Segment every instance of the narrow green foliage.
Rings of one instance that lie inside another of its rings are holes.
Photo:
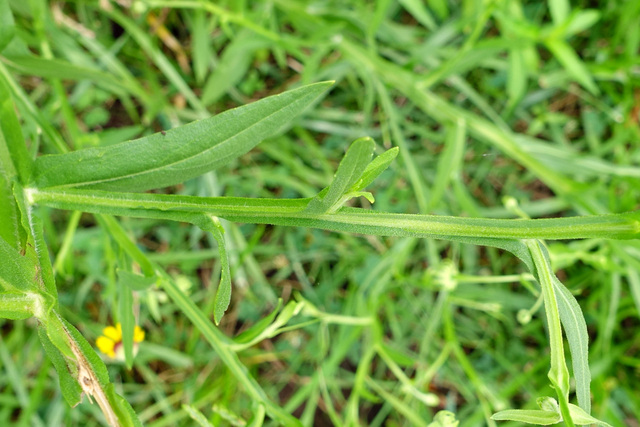
[[[9,0],[0,0],[0,52],[2,52],[7,45],[11,41],[15,34],[15,27],[14,22],[13,15],[9,6]]]
[[[231,286],[231,276],[228,257],[224,237],[224,229],[217,218],[212,216],[203,215],[191,221],[204,230],[210,232],[214,237],[217,242],[220,256],[221,268],[221,276],[215,298],[214,319],[216,324],[218,324],[230,304],[232,291]]]
[[[15,112],[15,105],[9,87],[4,78],[0,74],[0,116],[3,120],[0,120],[0,160],[2,163],[0,170],[4,171],[7,180],[11,180],[15,174],[21,182],[25,183],[30,176],[32,165],[32,161],[28,153],[17,116]]]
[[[40,326],[38,329],[38,336],[47,356],[54,366],[58,374],[59,382],[63,397],[70,406],[74,407],[82,401],[82,389],[77,379],[77,366],[71,362],[71,360],[65,357],[55,345],[50,340],[44,327]]]
[[[566,69],[568,74],[576,80],[590,92],[594,95],[599,95],[600,91],[593,81],[591,76],[586,67],[575,52],[565,41],[556,38],[552,39],[546,40],[545,44],[558,60]]]
[[[588,357],[588,343],[589,339],[586,322],[582,311],[578,303],[575,298],[567,288],[553,275],[554,292],[558,301],[559,314],[567,339],[571,355],[573,374],[576,384],[576,393],[579,405],[587,414],[591,412],[591,397],[590,388],[591,376]]]
[[[560,413],[541,410],[504,410],[492,415],[492,419],[499,421],[513,421],[523,423],[538,425],[550,425],[559,423],[562,419]]]
[[[57,188],[80,187],[115,190],[140,191],[177,184],[222,166],[248,151],[265,138],[276,133],[295,115],[311,104],[331,86],[330,82],[314,84],[273,96],[233,110],[162,133],[158,133],[132,141],[106,147],[85,149],[65,154],[44,156],[37,159],[34,176],[35,184],[41,188],[50,187]]]
[[[551,16],[554,24],[559,25],[565,22],[569,15],[571,8],[569,0],[548,0],[548,5]]]
[[[133,355],[134,335],[135,321],[133,309],[133,290],[124,282],[124,276],[119,276],[119,279],[117,283],[118,295],[118,318],[119,318],[122,330],[122,342],[127,368],[131,369],[133,365]]]

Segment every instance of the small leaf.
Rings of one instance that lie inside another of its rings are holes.
[[[364,189],[374,181],[381,173],[385,171],[398,155],[399,151],[399,147],[395,147],[388,150],[378,156],[372,161],[369,164],[358,181],[351,187],[350,192],[358,192]]]
[[[589,355],[588,345],[589,337],[586,324],[583,313],[578,303],[575,298],[567,288],[553,275],[554,290],[557,300],[559,313],[562,324],[569,346],[571,356],[573,376],[576,384],[576,393],[579,405],[588,414],[591,409],[591,397],[590,388],[591,376],[588,357]]]
[[[555,412],[540,410],[515,410],[507,410],[501,411],[492,415],[491,419],[499,421],[513,421],[538,425],[551,425],[560,422],[562,418],[559,413]]]
[[[58,315],[53,313],[48,320],[42,323],[47,325],[47,335],[55,345],[57,339],[62,339],[66,345],[71,346],[73,354],[72,358],[76,360],[78,364],[77,374],[85,377],[77,379],[85,384],[84,390],[87,394],[91,391],[92,398],[97,401],[104,413],[116,417],[120,425],[127,426],[142,426],[136,414],[127,400],[118,395],[110,381],[107,369],[103,361],[87,341],[74,326]]]
[[[352,143],[340,164],[331,184],[315,197],[308,205],[304,212],[311,214],[322,214],[337,210],[343,202],[343,197],[358,181],[362,176],[365,171],[373,153],[375,143],[371,138],[365,137],[357,140]]]
[[[540,397],[536,399],[536,401],[541,410],[549,412],[553,412],[560,413],[560,409],[558,403],[554,398],[546,396],[542,397]]]
[[[603,421],[599,420],[594,417],[590,415],[581,408],[573,404],[569,404],[569,409],[571,416],[572,420],[575,424],[582,425],[598,424],[607,427],[612,427],[611,425]]]
[[[82,389],[76,379],[77,375],[77,369],[73,366],[69,366],[65,358],[59,350],[53,344],[48,337],[44,327],[42,325],[38,327],[38,335],[47,355],[53,364],[58,374],[60,386],[64,398],[71,407],[75,407],[82,399]]]
[[[218,324],[230,304],[232,290],[230,270],[228,256],[224,239],[224,229],[216,217],[207,215],[202,215],[200,219],[194,218],[191,222],[197,225],[204,230],[210,232],[216,240],[218,244],[218,249],[220,254],[221,270],[221,276],[215,298],[214,315],[215,324]]]
[[[274,320],[279,312],[282,306],[282,299],[278,298],[278,303],[274,310],[270,314],[263,318],[262,318],[252,326],[238,335],[234,338],[234,342],[238,344],[244,344],[250,342],[254,339],[258,337],[265,329],[271,325]]]
[[[264,139],[276,133],[288,122],[317,99],[333,83],[323,82],[302,87],[243,106],[204,120],[194,122],[162,133],[158,133],[135,140],[105,147],[89,148],[65,154],[43,156],[37,159],[35,166],[35,182],[38,187],[81,187],[97,189],[140,191],[174,185],[203,174],[227,163],[247,152]]]
[[[435,414],[433,421],[426,427],[456,427],[459,425],[459,421],[456,418],[455,414],[446,410],[442,410]]]

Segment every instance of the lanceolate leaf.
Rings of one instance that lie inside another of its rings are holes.
[[[50,340],[44,327],[40,326],[38,330],[39,337],[47,355],[53,364],[59,376],[60,387],[62,391],[63,396],[69,405],[73,407],[80,403],[82,398],[82,389],[76,379],[77,375],[77,370],[72,365],[68,365],[66,359]]]
[[[213,216],[205,215],[198,216],[194,215],[191,221],[205,231],[211,232],[217,242],[220,256],[221,268],[221,276],[220,281],[215,298],[214,319],[216,324],[218,324],[228,307],[230,303],[232,289],[231,286],[231,277],[228,256],[226,249],[224,238],[224,229],[217,218]]]
[[[116,190],[140,191],[177,184],[221,166],[247,152],[262,140],[274,134],[296,115],[316,100],[332,83],[324,82],[306,86],[258,101],[223,113],[211,118],[191,123],[169,131],[106,147],[92,148],[59,155],[42,156],[35,163],[35,182],[38,187],[77,187]]]
[[[311,214],[320,214],[334,211],[339,208],[341,203],[339,203],[347,191],[358,182],[370,161],[375,144],[371,138],[362,138],[353,142],[340,164],[333,180],[330,185],[311,201],[304,212]]]
[[[362,175],[348,192],[358,192],[363,190],[377,178],[381,173],[385,171],[397,156],[399,152],[399,147],[394,147],[378,156],[368,165]]]
[[[589,414],[591,407],[590,385],[591,377],[588,359],[588,335],[586,323],[581,309],[575,298],[567,288],[554,275],[553,279],[554,289],[556,294],[561,322],[568,342],[571,355],[573,374],[576,385],[576,394],[580,408]]]
[[[559,422],[563,419],[559,413],[541,410],[505,410],[497,413],[490,417],[494,420],[505,421],[514,421],[524,423],[539,425],[551,425]]]

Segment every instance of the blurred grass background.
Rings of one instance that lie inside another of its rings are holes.
[[[400,146],[399,160],[372,185],[376,210],[501,218],[548,217],[638,210],[640,190],[640,2],[428,0],[268,1],[84,1],[0,0],[0,76],[11,83],[32,153],[52,153],[119,142],[193,121],[309,82],[336,80],[330,94],[281,133],[231,165],[166,191],[200,196],[309,197],[328,184],[349,142],[361,136],[373,136],[381,150]],[[536,396],[548,395],[548,347],[544,323],[537,306],[538,288],[513,256],[494,249],[436,241],[347,235],[312,230],[225,223],[234,279],[233,304],[219,327],[232,338],[266,318],[280,299],[306,307],[281,322],[273,336],[238,352],[241,360],[273,400],[309,425],[428,425],[437,410],[453,410],[463,426],[487,426],[490,413],[507,408],[534,408]],[[640,426],[640,320],[640,242],[593,240],[550,243],[552,260],[561,280],[575,293],[585,313],[591,336],[593,415],[617,426]],[[152,289],[138,293],[140,323],[147,335],[131,371],[116,362],[108,366],[117,386],[148,426],[196,425],[182,404],[200,410],[214,425],[242,425],[261,420],[261,412],[192,326],[160,290]],[[119,261],[113,242],[90,215],[42,209],[65,316],[91,341],[117,319],[116,269]],[[71,410],[60,396],[56,376],[28,320],[1,323],[0,420],[1,425],[101,425],[99,408],[86,402]],[[211,313],[219,269],[215,241],[200,230],[177,223],[122,218],[122,222],[141,249],[178,279],[199,307]]]

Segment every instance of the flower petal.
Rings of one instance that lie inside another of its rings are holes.
[[[112,326],[108,326],[103,329],[103,335],[110,339],[114,342],[118,342],[122,340],[122,336],[121,327],[120,329],[116,329],[116,328]]]
[[[134,329],[134,342],[138,343],[143,341],[145,337],[145,332],[140,327],[136,325]]]
[[[111,358],[115,357],[114,346],[115,348],[115,342],[111,339],[105,336],[99,336],[96,341],[96,345],[101,352],[111,357]]]

